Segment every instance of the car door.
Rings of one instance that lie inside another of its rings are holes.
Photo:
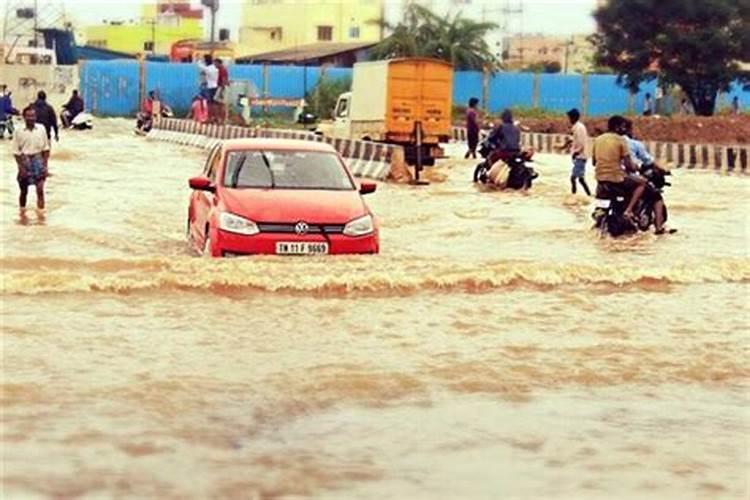
[[[203,243],[205,236],[205,229],[210,217],[211,210],[215,203],[215,198],[216,194],[206,191],[199,191],[195,190],[191,195],[192,219],[191,230],[191,234],[194,240]],[[222,154],[221,145],[217,144],[210,152],[203,170],[203,175],[207,177],[211,180],[213,185],[215,185],[216,175]]]

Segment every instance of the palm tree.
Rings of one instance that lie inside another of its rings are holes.
[[[469,70],[480,70],[487,67],[491,69],[496,66],[497,62],[485,39],[487,33],[497,27],[495,23],[478,22],[461,17],[461,13],[443,18],[426,8],[412,2],[407,8],[403,20],[395,26],[388,23],[379,22],[384,29],[388,30],[391,34],[371,50],[371,57],[376,60],[397,57],[433,57],[451,62],[456,69]]]

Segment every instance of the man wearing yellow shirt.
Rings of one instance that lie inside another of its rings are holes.
[[[594,140],[592,159],[595,170],[595,176],[599,187],[604,187],[614,192],[632,193],[624,215],[629,220],[633,221],[633,209],[645,190],[645,180],[635,175],[627,175],[622,166],[629,172],[637,174],[637,169],[631,160],[629,147],[625,139],[621,134],[627,121],[621,116],[615,115],[608,120],[608,132],[601,135]]]

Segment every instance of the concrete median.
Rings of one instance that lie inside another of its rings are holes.
[[[672,168],[682,168],[694,170],[710,170],[728,173],[736,173],[747,174],[750,167],[750,145],[693,144],[652,141],[644,141],[646,147],[657,163]],[[557,148],[564,144],[568,136],[564,134],[522,133],[522,146],[533,148],[536,152],[545,153],[561,153]],[[454,142],[466,142],[466,129],[462,127],[453,127],[453,136]]]
[[[212,148],[218,141],[245,138],[275,138],[325,142],[332,145],[342,156],[355,176],[381,180],[392,179],[401,181],[405,171],[408,175],[404,162],[404,151],[402,147],[374,142],[325,137],[311,132],[294,130],[255,128],[230,125],[200,124],[191,120],[168,118],[156,119],[154,125],[147,137],[152,140],[164,141],[187,146]]]

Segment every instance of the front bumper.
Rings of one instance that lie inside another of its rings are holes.
[[[379,250],[379,235],[377,231],[368,235],[357,237],[352,237],[340,234],[329,235],[327,240],[323,235],[309,235],[301,236],[294,234],[268,233],[262,233],[250,236],[236,234],[218,230],[216,236],[215,244],[217,248],[216,254],[224,256],[235,256],[263,254],[268,255],[276,255],[276,242],[306,242],[329,243],[329,255],[338,254],[377,254]]]

